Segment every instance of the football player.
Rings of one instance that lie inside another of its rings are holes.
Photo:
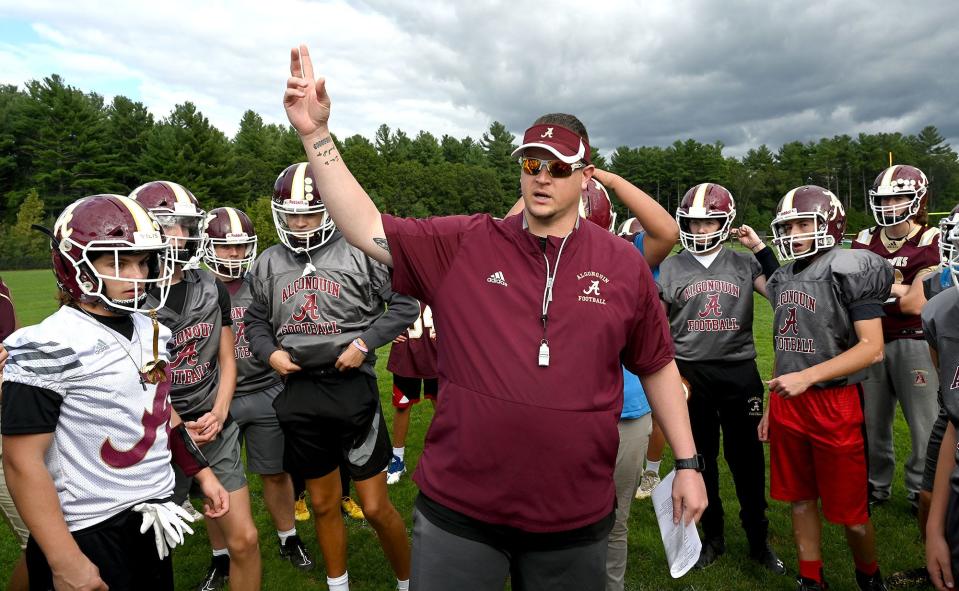
[[[142,312],[151,309],[145,294],[156,289],[158,304],[163,305],[173,270],[168,258],[170,244],[154,218],[135,201],[119,195],[96,195],[73,202],[57,219],[52,236],[52,260],[62,306],[42,323],[18,330],[4,342],[10,356],[3,373],[2,426],[6,480],[19,511],[31,533],[26,553],[31,588],[136,589],[174,589],[170,549],[182,541],[190,519],[171,499],[174,485],[173,461],[182,471],[195,477],[207,502],[206,517],[219,518],[229,509],[229,499],[172,408],[169,396],[171,382],[165,346],[172,333]]]
[[[201,589],[220,588],[229,575],[231,589],[259,589],[261,570],[257,533],[253,520],[246,477],[241,459],[238,427],[229,412],[236,380],[230,297],[227,288],[210,273],[197,268],[204,254],[206,237],[206,215],[191,192],[177,183],[166,181],[152,181],[137,188],[129,195],[154,214],[171,242],[174,266],[166,301],[162,305],[152,293],[149,302],[156,307],[159,320],[173,332],[168,345],[172,380],[171,397],[174,407],[183,419],[194,440],[201,448],[215,474],[230,494],[231,512],[207,524],[207,530],[212,540],[226,540],[226,549],[214,548],[210,567]],[[174,495],[177,502],[186,501],[197,493],[195,481],[178,471]]]
[[[283,435],[272,403],[282,389],[282,381],[269,365],[253,357],[244,329],[243,316],[252,298],[249,284],[243,279],[257,255],[257,236],[251,220],[243,211],[230,207],[220,207],[210,211],[206,230],[208,238],[204,259],[206,265],[226,287],[231,296],[231,314],[237,372],[237,382],[229,412],[239,428],[241,442],[245,441],[248,470],[261,476],[264,502],[278,534],[280,555],[298,569],[306,571],[314,569],[314,563],[305,545],[297,534],[294,519],[294,490],[290,475],[283,471]],[[227,548],[225,540],[215,535],[220,531],[211,530],[211,544],[215,552]]]
[[[942,393],[942,403],[949,418],[938,453],[938,463],[936,468],[933,494],[926,526],[926,557],[928,571],[936,590],[944,591],[955,587],[954,575],[959,571],[959,486],[956,471],[956,426],[959,422],[959,289],[947,289],[929,301],[922,312],[924,334],[930,348],[933,360],[938,369]],[[953,284],[959,286],[959,232],[954,224],[940,239],[949,243],[946,271],[952,276]]]
[[[701,520],[704,542],[696,567],[705,568],[725,553],[724,514],[719,487],[718,460],[721,430],[724,455],[731,471],[740,508],[739,516],[750,547],[750,557],[775,574],[785,574],[785,567],[768,543],[765,489],[765,462],[763,446],[754,435],[763,414],[764,387],[757,366],[752,327],[754,292],[766,296],[766,280],[778,267],[775,256],[748,226],[741,226],[738,239],[753,252],[748,254],[725,248],[722,244],[729,238],[736,212],[733,196],[724,186],[707,182],[688,189],[675,212],[683,251],[661,263],[658,282],[676,348],[676,362],[692,393],[687,403],[696,446],[705,459],[704,477],[709,503]]]
[[[393,454],[380,405],[375,369],[375,349],[387,343],[414,321],[420,311],[416,300],[392,292],[388,269],[346,242],[327,213],[308,163],[290,165],[276,179],[271,206],[280,243],[262,252],[247,275],[253,297],[244,317],[246,332],[254,356],[273,367],[285,380],[285,387],[273,404],[285,436],[284,468],[305,478],[331,591],[348,590],[346,532],[340,513],[342,491],[339,466],[346,460],[367,520],[373,527],[402,589],[408,588],[410,551],[404,522],[388,498],[385,471]]]
[[[435,405],[438,386],[438,379],[436,371],[436,334],[433,324],[432,312],[427,305],[420,303],[420,314],[414,323],[394,339],[386,369],[393,374],[393,394],[392,401],[395,411],[393,422],[393,454],[387,471],[387,484],[396,484],[406,470],[405,459],[405,444],[409,423],[411,406],[421,401],[421,394]]]
[[[861,231],[851,247],[871,251],[888,260],[893,267],[895,280],[890,301],[886,303],[882,320],[885,348],[884,360],[869,368],[864,382],[866,430],[869,441],[869,475],[872,504],[881,504],[889,499],[895,467],[893,424],[897,400],[901,406],[911,433],[911,453],[905,464],[905,484],[910,502],[917,506],[925,460],[926,445],[938,412],[937,392],[938,382],[923,335],[920,316],[903,312],[899,299],[907,294],[910,285],[921,280],[924,275],[935,271],[939,264],[939,228],[927,226],[926,210],[928,181],[923,171],[908,165],[894,165],[881,172],[876,178],[869,192],[869,203],[877,226]]]
[[[874,531],[869,517],[867,464],[864,438],[861,383],[864,370],[883,358],[882,304],[888,299],[893,279],[893,268],[877,254],[862,250],[844,250],[840,247],[846,222],[844,207],[834,194],[818,186],[806,185],[790,190],[779,202],[771,228],[779,258],[790,263],[779,268],[767,281],[766,294],[774,308],[775,377],[769,382],[770,398],[758,430],[760,439],[770,441],[771,471],[770,496],[792,504],[791,515],[799,562],[799,590],[824,589],[821,547],[821,524],[817,502],[820,498],[826,520],[843,525],[854,559],[858,588],[885,591],[877,560]]]

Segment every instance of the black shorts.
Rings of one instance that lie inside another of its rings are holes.
[[[100,576],[112,591],[133,590],[165,591],[174,589],[171,555],[160,561],[157,553],[152,527],[142,534],[139,530],[143,515],[130,509],[91,527],[71,532],[82,553],[98,568]],[[32,591],[53,589],[52,574],[46,558],[32,535],[25,550],[29,581],[29,587]]]
[[[284,451],[284,470],[309,480],[327,475],[342,465],[346,467],[352,480],[361,481],[372,477],[385,470],[392,456],[392,447],[380,407],[378,386],[374,378],[358,369],[346,372],[331,371],[291,374],[287,380],[283,392],[274,400],[274,408],[285,438]]]
[[[421,401],[421,383],[422,387],[423,397],[430,400],[436,400],[438,389],[438,378],[415,378],[402,376],[397,374],[393,374],[393,390],[392,403],[395,408],[407,408]]]

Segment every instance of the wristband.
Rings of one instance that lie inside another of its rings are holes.
[[[169,432],[169,443],[172,456],[172,461],[183,471],[186,476],[191,477],[203,469],[210,465],[198,447],[192,439],[184,423],[181,422]]]
[[[367,355],[369,352],[368,348],[361,344],[358,338],[353,340],[351,344],[365,355]]]

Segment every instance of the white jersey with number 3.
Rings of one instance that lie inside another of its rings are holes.
[[[76,309],[65,306],[39,324],[18,330],[3,343],[10,355],[3,374],[4,382],[16,382],[50,390],[63,397],[52,443],[45,454],[45,464],[53,479],[68,528],[72,531],[90,527],[145,500],[165,498],[172,494],[174,479],[168,442],[168,430],[171,411],[168,380],[158,386],[142,380],[138,369],[153,358],[153,330],[151,320],[142,314],[132,314],[135,330],[132,341]],[[161,325],[159,347],[161,358],[165,358],[170,331]]]

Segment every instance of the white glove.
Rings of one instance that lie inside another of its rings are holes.
[[[170,501],[163,503],[141,503],[133,507],[133,510],[143,514],[143,521],[140,528],[141,535],[152,527],[154,532],[155,542],[158,555],[161,560],[170,554],[171,549],[184,542],[185,537],[184,532],[194,534],[193,530],[186,524],[195,520],[180,506]]]

